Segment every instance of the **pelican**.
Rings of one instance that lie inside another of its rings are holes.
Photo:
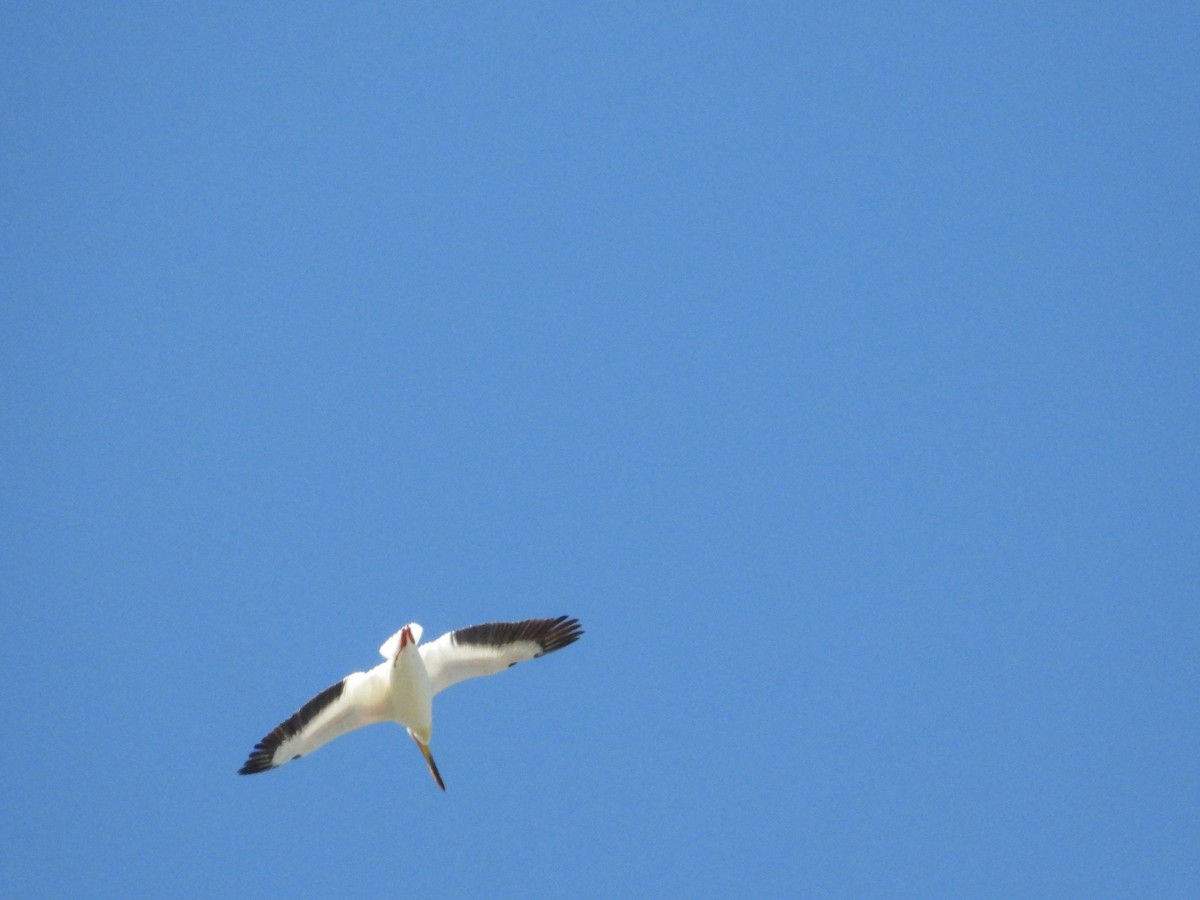
[[[561,615],[557,618],[481,624],[449,632],[421,646],[422,626],[410,622],[385,641],[379,651],[385,661],[366,672],[354,672],[315,696],[256,744],[238,773],[245,776],[273,769],[312,752],[338,736],[367,725],[393,720],[404,726],[420,750],[436,784],[445,792],[445,785],[430,750],[433,697],[450,686],[471,678],[494,674],[521,662],[539,657],[574,643],[584,633],[577,619]]]

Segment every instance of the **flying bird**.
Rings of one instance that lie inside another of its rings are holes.
[[[444,634],[436,640],[419,646],[423,627],[411,622],[389,638],[379,649],[385,661],[367,672],[354,672],[315,696],[257,743],[238,774],[247,775],[269,770],[310,753],[336,737],[363,726],[388,721],[398,722],[406,729],[419,748],[437,785],[444,791],[445,786],[429,748],[432,732],[432,700],[439,692],[466,679],[496,673],[524,661],[539,657],[575,642],[584,633],[578,619],[562,616],[552,619],[534,619],[518,622],[475,625]]]

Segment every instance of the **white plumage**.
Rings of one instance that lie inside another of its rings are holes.
[[[318,694],[256,744],[238,774],[253,774],[275,768],[314,751],[331,740],[354,729],[379,722],[394,721],[404,725],[420,749],[438,786],[446,789],[428,746],[432,735],[432,697],[465,679],[496,673],[515,664],[552,652],[575,642],[584,633],[577,619],[562,616],[511,623],[489,623],[448,632],[429,644],[419,645],[423,628],[414,622],[399,630],[379,648],[385,661],[367,672],[355,672]]]

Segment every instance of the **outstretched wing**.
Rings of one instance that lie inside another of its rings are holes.
[[[386,691],[386,672],[382,678],[373,669],[370,673],[356,672],[319,693],[257,743],[238,773],[244,775],[253,774],[280,766],[289,761],[312,752],[329,741],[351,730],[383,720],[384,702]]]
[[[538,657],[573,643],[584,633],[578,619],[561,616],[554,619],[537,619],[511,623],[492,623],[472,626],[444,634],[436,640],[418,647],[429,676],[433,695],[465,679],[494,674],[520,662]]]

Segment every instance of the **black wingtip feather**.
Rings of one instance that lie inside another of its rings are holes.
[[[564,615],[553,619],[536,619],[510,623],[490,623],[472,626],[452,632],[455,644],[500,646],[519,641],[528,640],[536,642],[542,650],[539,656],[561,649],[578,640],[584,632],[578,619]]]
[[[327,688],[307,702],[294,714],[274,729],[255,745],[244,764],[238,771],[238,775],[248,775],[266,771],[277,767],[273,762],[274,754],[283,743],[296,734],[318,714],[342,694],[345,684],[344,679]]]

